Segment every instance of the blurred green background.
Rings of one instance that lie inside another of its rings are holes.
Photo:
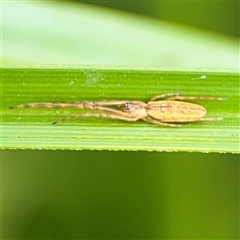
[[[193,27],[221,33],[234,36],[239,37],[239,1],[198,1],[200,0],[192,1],[166,1],[162,0],[156,1],[144,1],[112,0],[110,1],[78,1],[92,4],[130,12],[147,16],[179,24],[187,25]]]
[[[239,155],[180,153],[115,152],[71,151],[17,151],[1,151],[2,165],[2,239],[151,239],[239,239]],[[155,2],[103,1],[86,2],[88,3],[135,13],[176,23],[220,33],[231,36],[239,37],[239,2],[171,2],[163,1]]]

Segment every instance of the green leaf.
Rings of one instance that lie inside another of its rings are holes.
[[[173,71],[158,69],[147,70],[139,68],[134,69],[85,67],[45,68],[2,68],[2,105],[1,109],[2,121],[2,149],[68,149],[81,150],[85,149],[98,150],[136,150],[159,151],[186,151],[209,152],[224,152],[239,153],[239,74],[233,71],[225,72],[217,72],[204,70],[200,71]],[[85,112],[85,110],[71,109],[49,109],[45,108],[39,109],[9,109],[9,107],[25,103],[38,102],[60,102],[114,100],[138,100],[146,102],[155,94],[179,92],[186,96],[201,96],[224,97],[227,101],[197,101],[208,110],[207,117],[224,117],[222,121],[203,122],[193,123],[181,128],[162,127],[141,121],[133,122],[127,122],[109,119],[89,118],[74,119],[57,125],[52,125],[52,122],[76,113]]]

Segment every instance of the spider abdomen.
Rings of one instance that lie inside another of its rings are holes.
[[[147,111],[148,115],[155,119],[159,120],[162,122],[193,122],[201,120],[206,114],[206,109],[200,105],[186,102],[176,101],[168,101],[164,100],[166,101],[157,101],[149,102],[147,106]]]

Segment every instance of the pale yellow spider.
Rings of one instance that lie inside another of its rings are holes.
[[[18,105],[10,108],[66,108],[89,109],[100,111],[97,113],[83,113],[71,115],[53,123],[56,124],[70,119],[90,117],[114,119],[123,121],[134,122],[140,119],[147,122],[163,126],[180,127],[183,125],[175,123],[187,123],[203,121],[210,121],[221,120],[221,118],[205,118],[207,111],[203,106],[196,104],[184,102],[186,100],[216,100],[221,101],[225,99],[221,98],[215,97],[182,96],[178,93],[168,93],[159,95],[153,96],[148,103],[140,101],[127,101],[123,100],[103,101],[86,101],[63,103],[31,103]]]

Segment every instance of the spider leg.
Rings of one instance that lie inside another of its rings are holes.
[[[124,112],[123,111],[111,108],[99,106],[97,105],[90,105],[92,104],[88,105],[88,104],[84,106],[86,107],[84,108],[93,110],[102,111],[104,113],[108,113],[118,116],[127,117],[131,118],[132,117],[131,114]]]
[[[67,117],[59,120],[55,122],[53,122],[53,124],[57,124],[71,119],[78,118],[89,118],[87,117],[94,118],[102,118],[113,119],[125,121],[132,122],[139,120],[137,118],[133,118],[129,116],[119,116],[114,114],[100,113],[87,113],[85,114],[74,114]]]
[[[175,100],[181,100],[185,101],[186,100],[209,100],[220,101],[224,101],[225,99],[226,98],[213,97],[197,96],[181,96],[181,94],[179,93],[169,93],[167,94],[163,94],[154,96],[149,100],[151,101],[155,101],[159,99]]]
[[[77,105],[73,103],[57,103],[45,102],[42,102],[38,103],[32,103],[22,104],[15,106],[11,106],[10,109],[14,109],[27,108],[83,108],[83,105],[79,105],[79,104]]]
[[[75,114],[71,115],[68,117],[61,119],[59,121],[52,123],[55,124],[71,119],[75,118],[88,117],[95,117],[104,118],[115,119],[125,121],[136,121],[139,119],[135,117],[133,117],[130,113],[124,112],[120,111],[122,110],[117,110],[112,108],[104,107],[94,104],[91,103],[93,102],[85,102],[84,104],[84,108],[87,109],[96,110],[101,112],[99,113],[91,113]]]
[[[68,104],[78,105],[79,103],[79,105],[88,106],[116,106],[125,104],[125,103],[129,101],[126,100],[115,100],[111,101],[82,101],[72,102]]]
[[[11,109],[24,108],[74,108],[83,109],[87,108],[90,109],[94,109],[98,107],[99,106],[116,106],[125,104],[128,101],[95,101],[97,102],[89,101],[80,101],[76,102],[68,102],[64,103],[64,102],[55,103],[47,102],[33,103],[21,104],[16,106],[12,106],[10,107]]]
[[[168,123],[159,121],[150,117],[147,117],[142,119],[143,121],[158,125],[170,127],[183,127],[186,125],[174,124]]]
[[[182,101],[189,100],[202,100],[206,101],[204,100],[209,101],[210,99],[210,101],[214,100],[212,101],[223,101],[226,99],[224,98],[214,97],[198,96],[177,96],[174,98],[169,100],[184,100]]]
[[[151,98],[150,101],[154,101],[162,99],[165,99],[174,100],[182,94],[179,93],[168,93],[166,94],[156,95]]]
[[[216,117],[214,118],[203,118],[198,120],[201,121],[219,121],[224,119],[220,117],[218,117],[220,118]]]

